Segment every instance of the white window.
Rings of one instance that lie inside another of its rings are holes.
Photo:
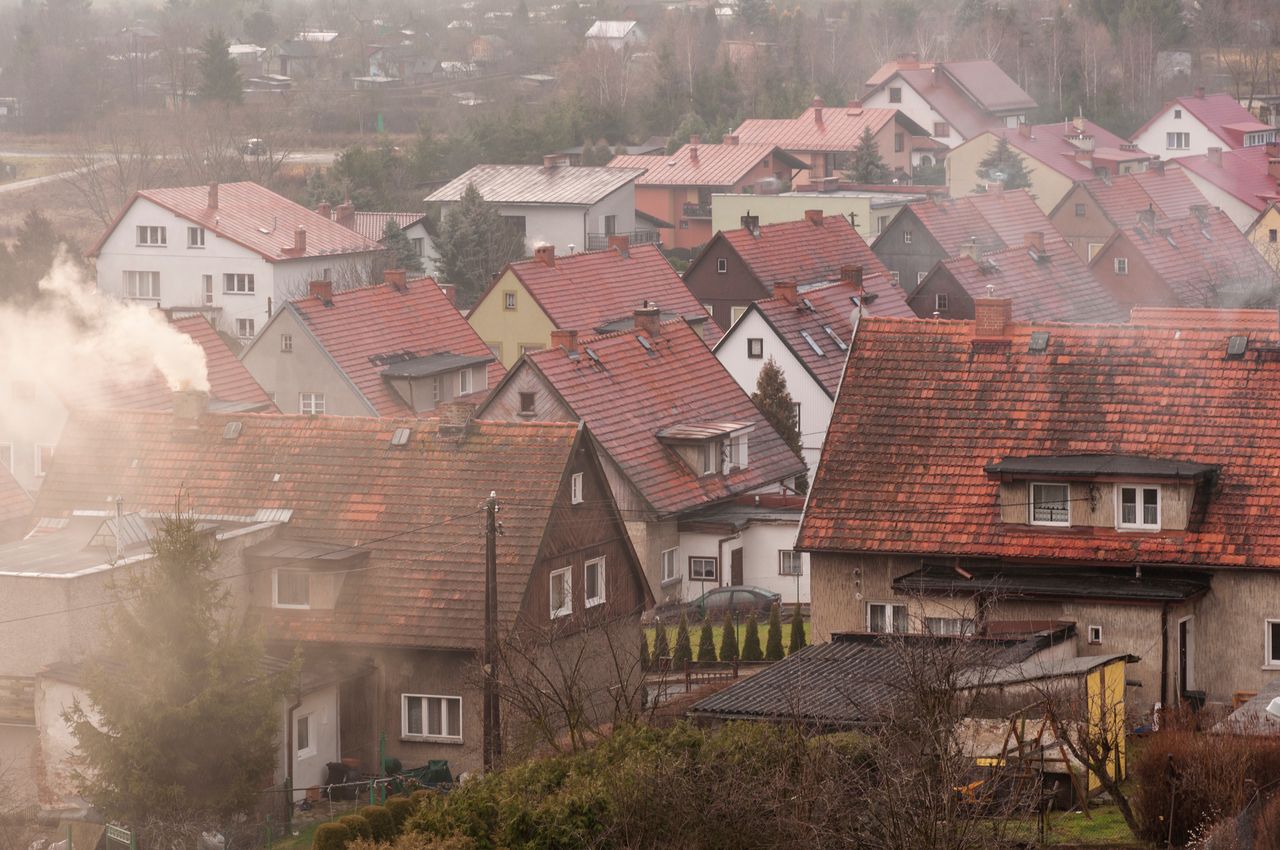
[[[0,443],[0,467],[10,472],[14,470],[13,445],[9,443]]]
[[[665,549],[661,554],[661,580],[664,584],[678,579],[676,567],[676,558],[677,548]]]
[[[530,353],[543,350],[546,345],[539,343],[521,343],[518,347],[520,356]]]
[[[458,392],[459,396],[469,394],[472,390],[472,373],[470,369],[463,369],[458,374],[459,384],[459,390]]]
[[[1266,655],[1263,666],[1270,668],[1280,668],[1280,620],[1267,620],[1265,624],[1266,630],[1265,638],[1266,646]]]
[[[726,274],[728,270],[728,263],[726,258],[718,258],[716,267],[717,273]]]
[[[1030,517],[1031,524],[1041,525],[1070,526],[1070,516],[1069,485],[1062,483],[1032,483],[1030,489],[1031,494]]]
[[[402,736],[406,738],[439,739],[454,741],[461,741],[461,698],[456,696],[405,694],[402,698]]]
[[[293,350],[293,342],[291,334],[281,334],[280,339],[280,350],[284,353],[291,353]]]
[[[762,359],[763,355],[763,338],[747,338],[747,355],[749,359]]]
[[[799,576],[803,574],[802,569],[802,554],[794,550],[779,550],[779,574],[786,576]]]
[[[903,244],[911,244],[912,242],[913,234],[912,230],[908,229],[903,229]]]
[[[712,442],[707,442],[700,445],[701,474],[705,475],[714,473],[716,470],[716,462],[719,456],[719,444]]]
[[[517,305],[516,296],[516,292],[512,291],[504,292],[504,310],[515,310]]]
[[[416,256],[425,257],[425,239],[422,237],[416,237],[409,240],[413,251]]]
[[[1121,275],[1127,275],[1128,271],[1128,267],[1127,258],[1118,257],[1113,260],[1113,269],[1116,274]]]
[[[227,273],[223,275],[224,293],[233,294],[251,294],[255,292],[255,283],[253,274],[234,273]]]
[[[162,247],[167,244],[167,235],[165,226],[136,226],[137,246],[157,246]]]
[[[1166,148],[1172,150],[1182,150],[1189,149],[1190,145],[1190,136],[1189,132],[1166,132]]]
[[[309,582],[310,576],[307,571],[294,569],[276,569],[273,573],[273,607],[280,608],[294,608],[305,609],[310,607],[309,594]]]
[[[1087,640],[1090,645],[1100,645],[1102,642],[1102,627],[1098,625],[1089,625],[1087,628]]]
[[[202,276],[203,300],[204,305],[209,306],[213,305],[214,301],[214,280],[213,275],[207,274]]]
[[[714,557],[691,557],[689,561],[690,580],[695,581],[717,581],[718,575],[718,559]]]
[[[1174,109],[1173,115],[1174,119],[1182,119],[1182,109]]]
[[[735,324],[745,313],[748,308],[745,306],[733,306],[731,309],[731,324]]]
[[[237,336],[242,339],[252,339],[255,334],[255,320],[251,318],[239,318],[236,320]]]
[[[1160,488],[1156,486],[1122,486],[1117,489],[1117,527],[1124,529],[1160,529]]]
[[[324,393],[305,392],[299,393],[299,413],[309,415],[321,415],[325,413],[325,397]]]
[[[583,501],[583,473],[580,472],[571,474],[571,504],[581,504]]]
[[[155,300],[160,300],[160,273],[156,271],[140,271],[124,270],[123,275],[124,289],[126,297],[138,299]]]
[[[439,376],[432,378],[431,388],[432,402],[438,403],[441,399],[442,393],[442,380]]]
[[[877,217],[876,233],[878,234],[883,232],[888,225],[889,217],[885,215],[882,215]]]
[[[584,570],[584,605],[588,608],[604,603],[606,598],[605,581],[605,560],[602,556],[586,562]]]
[[[550,576],[550,617],[554,619],[571,614],[572,610],[572,566],[553,571]]]
[[[316,751],[311,739],[311,713],[295,717],[295,744],[296,756],[300,759],[315,755]]]
[[[938,617],[925,617],[925,633],[937,636],[957,636],[972,635],[974,630],[972,620],[955,617],[950,618]]]
[[[938,312],[945,312],[948,308],[948,295],[945,293],[937,293],[935,296],[935,310]]]
[[[192,226],[187,228],[188,248],[205,248],[205,228]]]
[[[722,469],[726,474],[735,469],[745,469],[748,464],[748,435],[740,434],[723,441],[722,446],[723,458]]]
[[[928,273],[922,271],[917,273],[917,285],[921,284]]]
[[[43,444],[36,444],[34,447],[34,475],[38,477],[42,477],[46,475],[53,457],[54,449],[53,445]]]
[[[867,610],[867,619],[868,631],[874,633],[907,633],[909,623],[906,605],[887,603],[868,603]]]

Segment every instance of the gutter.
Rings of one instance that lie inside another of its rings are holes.
[[[1165,602],[1161,609],[1161,642],[1160,665],[1161,672],[1160,687],[1160,704],[1162,709],[1168,706],[1167,697],[1168,667],[1168,623],[1169,603]]]

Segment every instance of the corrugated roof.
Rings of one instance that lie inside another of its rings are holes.
[[[508,204],[537,204],[583,206],[592,205],[636,179],[642,172],[637,169],[609,166],[477,165],[431,194],[425,202],[449,202],[459,200],[469,184],[473,183],[487,202]]]
[[[395,221],[398,227],[404,230],[420,221],[425,217],[423,213],[385,212],[362,212],[358,211],[354,213],[353,230],[371,241],[381,241],[388,221]],[[337,222],[337,213],[331,214]]]
[[[643,169],[643,174],[637,180],[637,186],[700,186],[732,189],[747,177],[753,169],[768,159],[773,166],[775,160],[789,169],[809,168],[807,164],[772,144],[686,144],[671,155],[643,156],[622,155],[614,157],[608,166],[614,168]]]

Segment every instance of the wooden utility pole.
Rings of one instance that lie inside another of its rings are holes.
[[[484,596],[485,609],[484,614],[485,637],[483,658],[484,672],[483,705],[483,767],[486,773],[494,768],[501,749],[500,715],[497,685],[498,639],[497,572],[496,549],[497,527],[497,505],[496,492],[491,491],[485,506],[486,521],[485,540],[486,550]]]

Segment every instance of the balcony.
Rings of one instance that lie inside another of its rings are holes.
[[[710,204],[702,204],[684,203],[682,206],[682,216],[687,219],[710,219],[712,215]]]
[[[631,246],[647,244],[660,244],[660,234],[655,230],[644,230],[640,231],[618,232],[613,234],[601,233],[587,233],[586,251],[592,251],[605,250],[608,246],[608,240],[610,236],[618,236],[627,237]]]

